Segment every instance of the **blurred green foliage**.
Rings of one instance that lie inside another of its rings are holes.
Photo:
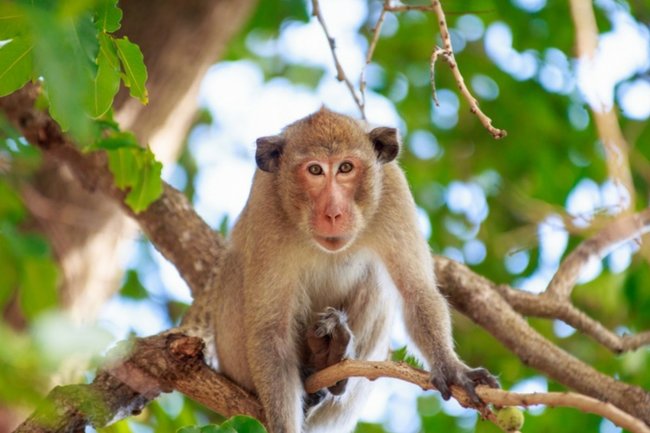
[[[556,91],[543,83],[540,70],[564,55],[570,80],[575,78],[574,57],[575,33],[567,2],[546,2],[539,10],[525,10],[518,1],[472,0],[460,3],[445,2],[458,65],[469,86],[496,127],[507,129],[508,137],[495,142],[456,92],[456,83],[444,62],[436,65],[436,88],[443,104],[457,103],[456,118],[445,124],[441,109],[432,103],[428,61],[435,43],[440,43],[435,16],[421,12],[390,14],[371,66],[377,72],[368,83],[369,89],[391,100],[403,121],[404,149],[401,160],[417,201],[433,227],[430,242],[434,251],[462,259],[487,278],[518,287],[537,274],[543,263],[539,232],[540,224],[553,214],[571,222],[565,208],[570,194],[587,178],[603,189],[608,177],[604,153],[588,109],[576,87]],[[148,150],[137,146],[131,135],[114,129],[109,108],[121,80],[135,97],[146,103],[146,74],[138,48],[126,39],[116,39],[112,34],[120,27],[121,13],[116,0],[76,0],[63,2],[42,0],[0,3],[0,18],[17,17],[2,20],[0,54],[0,95],[6,95],[31,80],[43,81],[47,94],[43,102],[60,124],[90,149],[107,149],[119,185],[131,188],[133,210],[143,209],[147,203],[139,198],[157,195],[160,169]],[[27,214],[19,194],[21,182],[38,164],[39,155],[0,119],[4,136],[0,141],[0,305],[4,310],[19,292],[19,305],[31,325],[36,317],[56,304],[57,271],[50,250],[43,239],[24,230]],[[650,329],[650,251],[643,244],[625,269],[615,269],[606,262],[598,277],[576,288],[573,298],[576,304],[611,329],[630,333]],[[226,60],[251,60],[261,68],[266,79],[282,77],[298,85],[315,87],[327,73],[319,67],[292,63],[275,50],[265,53],[255,48],[257,43],[274,43],[288,25],[307,22],[311,15],[303,0],[264,0],[238,38],[230,44]],[[32,340],[0,325],[0,404],[32,406],[46,391],[45,378],[53,367]],[[543,335],[597,369],[631,383],[650,389],[650,353],[646,348],[617,357],[580,333],[560,336],[553,322],[531,318],[529,322]],[[498,374],[505,389],[540,375],[529,368],[482,329],[460,316],[454,317],[455,337],[460,355],[471,365],[481,365]],[[104,433],[175,431],[183,426],[214,424],[180,431],[228,431],[229,425],[216,427],[223,420],[174,393],[152,404],[139,416],[100,430]],[[636,210],[649,207],[650,189],[650,122],[618,117],[630,146],[631,166],[636,192]],[[417,398],[420,432],[497,432],[496,427],[471,415],[451,416],[436,395],[429,393]],[[526,410],[525,432],[598,431],[602,419],[574,409]],[[512,36],[512,49],[533,59],[534,71],[524,77],[508,71],[487,53],[484,32],[490,25],[507,25]],[[143,273],[132,271],[125,278],[122,294],[130,299],[142,299],[148,296],[141,280]],[[482,212],[472,213],[452,202],[452,191],[469,192],[485,201]],[[650,6],[642,1],[612,3],[630,11],[647,32]],[[187,150],[180,161],[188,176],[185,191],[191,198],[198,164]],[[368,41],[382,1],[367,1],[368,17],[358,36]],[[595,232],[593,227],[573,226],[565,253]],[[400,432],[400,427],[363,422],[356,428],[358,433]],[[605,8],[595,7],[601,33],[613,29]],[[462,30],[469,22],[480,35],[470,40]],[[608,219],[605,211],[595,208],[599,225]],[[3,170],[3,160],[10,161],[12,172]],[[201,115],[196,123],[208,123],[213,120]],[[471,254],[472,248],[483,247],[483,254]],[[175,319],[181,308],[170,304]],[[110,132],[96,141],[99,129]],[[517,256],[522,259],[517,266],[510,264]],[[549,381],[550,390],[563,388]],[[648,70],[638,76],[649,79]]]

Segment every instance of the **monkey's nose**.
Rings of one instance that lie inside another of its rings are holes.
[[[342,213],[337,209],[329,211],[326,212],[326,216],[328,219],[330,223],[334,224],[339,220],[341,219],[342,215]]]

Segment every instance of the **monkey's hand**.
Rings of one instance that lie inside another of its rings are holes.
[[[327,307],[324,312],[320,313],[318,321],[307,331],[307,343],[310,354],[309,359],[309,366],[312,371],[316,372],[335,364],[352,355],[352,349],[353,335],[347,323],[347,317],[346,313],[331,307]],[[344,392],[347,384],[347,378],[338,382],[327,389],[334,395],[339,395]]]
[[[500,384],[497,380],[489,371],[484,368],[477,368],[473,369],[458,361],[453,361],[439,365],[432,369],[431,380],[432,384],[437,388],[444,400],[448,400],[451,396],[451,386],[454,385],[461,387],[466,391],[473,405],[479,406],[484,404],[478,396],[476,392],[475,387],[479,385],[486,385],[492,388],[500,388]]]

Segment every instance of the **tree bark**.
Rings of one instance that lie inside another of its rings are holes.
[[[126,0],[119,3],[125,14],[120,32],[141,46],[148,69],[149,103],[146,107],[130,97],[123,88],[116,100],[116,118],[124,129],[132,130],[143,144],[149,144],[160,161],[169,163],[176,158],[195,114],[199,84],[208,67],[222,55],[227,43],[250,15],[256,0],[183,1],[163,0],[153,2],[142,0]],[[106,300],[116,292],[122,275],[123,248],[137,236],[136,226],[126,218],[115,203],[80,187],[67,168],[47,159],[32,185],[25,185],[23,198],[33,217],[33,228],[41,232],[50,240],[63,272],[63,279],[60,290],[62,305],[78,322],[92,320]]]

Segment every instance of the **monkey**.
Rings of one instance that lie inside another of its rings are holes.
[[[390,331],[395,314],[400,307],[408,333],[426,359],[431,372],[431,381],[445,399],[450,399],[452,384],[464,388],[476,404],[481,403],[474,388],[478,385],[499,386],[495,378],[484,368],[469,368],[454,351],[449,306],[436,286],[432,256],[426,239],[419,233],[414,200],[397,159],[401,146],[396,128],[378,127],[367,131],[359,121],[324,108],[285,127],[278,135],[260,137],[256,142],[256,169],[247,203],[231,231],[222,265],[215,276],[212,325],[219,371],[258,396],[264,409],[269,433],[351,432],[371,386],[370,381],[355,377],[308,397],[302,384],[307,374],[348,357],[364,360],[384,360],[388,357]]]

